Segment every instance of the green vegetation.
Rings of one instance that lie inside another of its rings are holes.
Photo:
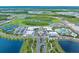
[[[72,23],[79,23],[79,18],[66,18],[65,16],[64,20],[66,20]]]
[[[6,28],[10,28],[10,26],[5,26],[9,24],[10,25],[27,26],[25,25],[38,26],[47,26],[54,23],[59,23],[60,21],[60,19],[54,17],[63,17],[63,20],[66,20],[73,23],[79,23],[79,18],[77,18],[74,16],[65,15],[57,14],[48,15],[46,14],[43,15],[44,14],[39,15],[32,15],[32,17],[27,17],[23,19],[19,19],[17,18],[14,20],[8,23],[1,25]],[[36,44],[37,42],[35,38],[29,38],[31,37],[28,38],[24,37],[21,35],[12,34],[11,32],[9,33],[7,33],[0,29],[0,38],[6,38],[12,40],[19,40],[17,39],[22,40],[24,41],[22,46],[20,50],[21,53],[27,53],[25,52],[30,53],[36,53],[37,49],[36,51]],[[64,51],[59,44],[58,41],[52,38],[52,40],[46,39],[47,53],[63,53]],[[9,16],[7,16],[0,16],[0,20],[2,20],[7,19],[5,18]],[[12,12],[16,14],[21,14],[25,12]],[[74,35],[73,32],[72,35]],[[25,13],[27,13],[26,11]],[[42,50],[41,48],[40,50]]]
[[[52,23],[56,23],[61,21],[60,20],[56,18],[50,18],[40,17],[42,18],[38,17],[34,17],[32,18],[20,19],[18,19],[14,20],[7,24],[11,24],[23,26],[27,25],[36,26],[46,26]]]
[[[48,22],[35,22],[25,21],[22,23],[26,25],[37,26],[45,26],[49,25]]]
[[[0,15],[0,22],[2,20],[6,20],[6,18],[10,15]]]
[[[28,38],[27,37],[26,42],[25,40],[20,50],[21,53],[27,53],[25,52],[29,53],[36,53],[36,39]],[[33,52],[32,51],[33,48]]]
[[[49,40],[48,42],[48,39],[46,45],[47,43],[47,52],[50,53],[59,53],[57,52],[61,53],[65,52],[64,51],[59,44],[57,40],[51,39],[53,40]]]
[[[79,23],[79,18],[74,17],[76,16],[68,15],[64,15],[58,14],[54,14],[51,16],[62,17],[64,21],[65,20],[66,20],[73,23]],[[55,20],[58,21],[60,20]]]
[[[20,50],[21,53],[32,53],[36,53],[36,39],[28,38],[27,40],[26,38],[26,42],[25,40]],[[57,52],[62,53],[64,53],[64,51],[59,44],[57,40],[49,40],[49,43],[48,40],[46,40],[47,42],[46,43],[47,49],[47,53],[59,53]],[[52,43],[52,48],[51,46]],[[31,48],[32,45],[32,50]],[[32,51],[33,48],[33,52]]]
[[[50,11],[54,12],[79,12],[79,9],[74,9],[76,8],[72,9],[63,9],[65,10],[61,9],[54,9]]]
[[[0,12],[0,13],[5,14],[9,13],[10,14],[27,14],[29,12],[26,11],[24,12]]]
[[[20,35],[8,34],[1,31],[3,30],[0,30],[0,38],[6,38],[12,40],[23,40],[21,39],[25,40],[25,38]]]
[[[59,23],[61,21],[59,19],[55,18],[53,18],[52,21],[54,23]]]
[[[58,14],[54,14],[51,16],[62,17],[72,18],[76,18],[77,17],[70,15],[66,15]]]

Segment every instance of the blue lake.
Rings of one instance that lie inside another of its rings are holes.
[[[59,43],[66,53],[79,53],[79,42],[76,42],[68,40],[60,40]]]
[[[0,38],[0,53],[19,53],[20,49],[22,45],[23,41],[17,40],[9,40],[2,38]],[[66,53],[79,53],[79,42],[76,42],[68,40],[60,40],[59,43]]]
[[[9,40],[2,38],[0,38],[0,53],[18,53],[20,50],[21,46],[23,42],[24,41],[16,40]]]

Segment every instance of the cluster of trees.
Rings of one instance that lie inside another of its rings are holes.
[[[57,14],[53,14],[53,16],[62,17],[72,18],[76,18],[76,17],[71,15],[67,15]]]

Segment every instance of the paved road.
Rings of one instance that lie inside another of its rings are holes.
[[[15,20],[13,16],[10,17],[12,17],[10,20],[6,20],[0,21],[0,25],[10,22],[14,20]]]
[[[6,21],[1,21],[0,24],[1,25],[9,22],[13,20],[4,20]]]

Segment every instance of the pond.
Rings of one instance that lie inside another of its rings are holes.
[[[60,40],[59,43],[66,53],[79,53],[79,42],[72,41],[68,40]]]
[[[8,40],[4,38],[0,38],[0,53],[19,53],[21,46],[23,42],[24,41],[16,40]]]

